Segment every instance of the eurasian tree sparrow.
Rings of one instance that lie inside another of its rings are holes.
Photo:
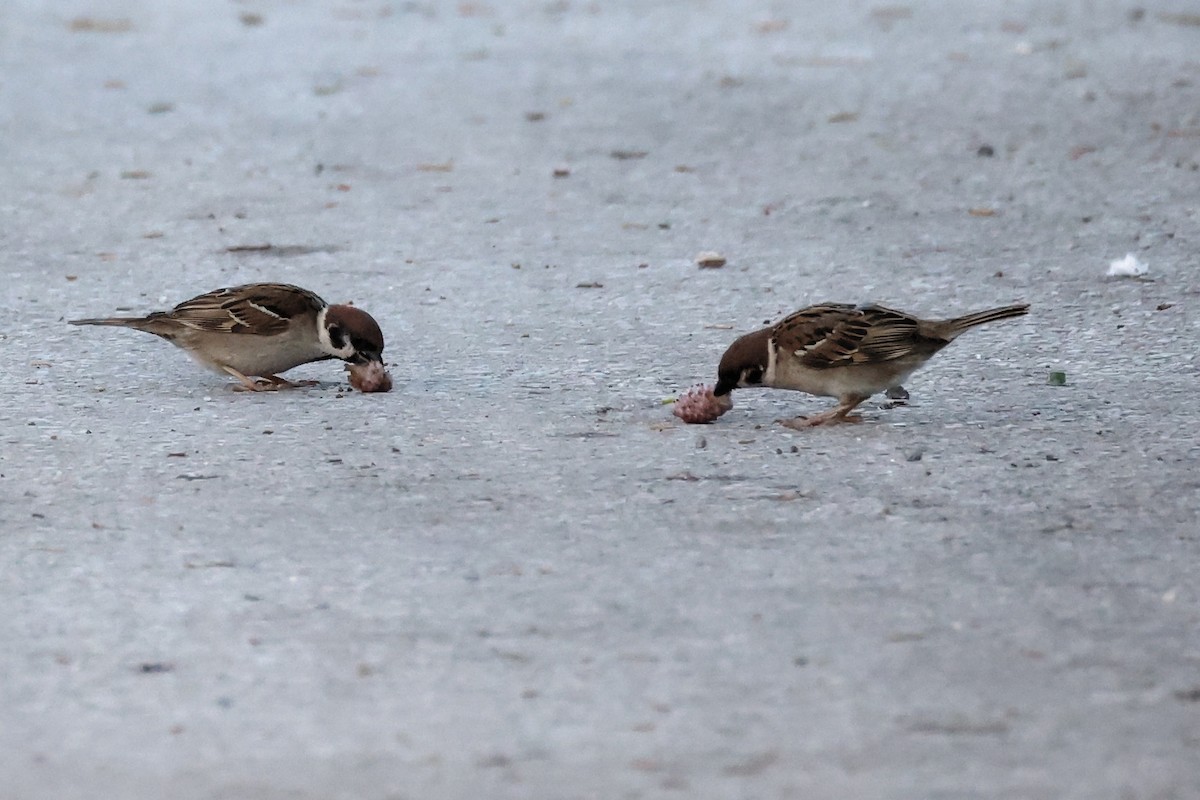
[[[781,421],[787,427],[802,428],[829,423],[861,421],[861,417],[849,413],[874,393],[897,387],[941,349],[971,327],[1027,314],[1027,303],[996,308],[945,320],[924,320],[883,306],[824,303],[797,311],[776,324],[738,338],[725,352],[718,367],[718,380],[707,403],[728,403],[728,395],[736,388],[759,386],[796,390],[815,395],[837,397],[838,405],[833,409],[813,416]]]
[[[152,313],[143,317],[122,317],[72,320],[71,324],[127,327],[151,333],[172,342],[209,369],[235,377],[249,391],[299,386],[277,375],[304,363],[336,358],[347,362],[351,369],[377,363],[382,367],[383,335],[376,321],[368,313],[349,305],[330,305],[312,292],[293,285],[274,283],[257,283],[215,290],[182,302],[169,311]],[[265,383],[252,380],[252,375],[265,379]]]

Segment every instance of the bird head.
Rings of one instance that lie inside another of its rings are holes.
[[[353,364],[365,364],[369,362],[382,362],[382,354],[384,347],[384,338],[380,327],[371,315],[353,306],[340,304],[329,306],[322,311],[318,327],[318,332],[322,345],[329,355]]]
[[[718,369],[718,380],[713,391],[714,396],[720,397],[730,394],[733,389],[762,385],[769,360],[770,329],[765,329],[741,337],[732,343],[721,358]]]

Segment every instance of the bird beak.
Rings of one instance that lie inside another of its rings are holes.
[[[713,396],[720,397],[729,395],[736,387],[736,382],[725,378],[719,378],[713,390]]]
[[[382,354],[378,352],[366,351],[361,351],[355,353],[349,362],[358,365],[365,365],[369,363],[374,362],[382,364]]]

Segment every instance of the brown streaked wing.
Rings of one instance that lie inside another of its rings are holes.
[[[930,351],[925,340],[919,334],[919,320],[905,313],[877,305],[863,307],[864,321],[866,332],[859,345],[855,361],[860,362],[873,362],[888,361],[902,358],[918,353],[926,354]]]
[[[176,306],[169,315],[181,323],[197,329],[219,331],[236,334],[277,335],[287,330],[292,318],[310,311],[316,311],[325,306],[324,301],[312,292],[288,284],[260,283],[224,288],[195,297]]]
[[[813,368],[825,368],[844,363],[856,349],[864,332],[854,322],[862,317],[861,311],[849,304],[827,303],[809,307],[793,313],[776,324],[772,334],[777,346],[783,353],[792,354],[801,359],[804,365]]]
[[[781,350],[795,354],[805,366],[818,369],[891,360],[907,356],[915,350],[917,321],[903,313],[877,306],[854,306],[847,304],[822,304],[795,313],[779,323],[774,336]]]

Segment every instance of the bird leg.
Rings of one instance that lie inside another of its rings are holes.
[[[261,382],[253,380],[240,372],[228,366],[222,366],[223,370],[239,381],[239,385],[233,387],[235,391],[249,391],[254,392],[274,390],[279,387],[268,382]]]
[[[788,420],[778,420],[779,423],[786,427],[798,430],[828,424],[851,423],[857,423],[863,420],[862,416],[849,413],[868,397],[859,395],[849,395],[839,398],[839,404],[833,409],[806,417],[802,416]]]

